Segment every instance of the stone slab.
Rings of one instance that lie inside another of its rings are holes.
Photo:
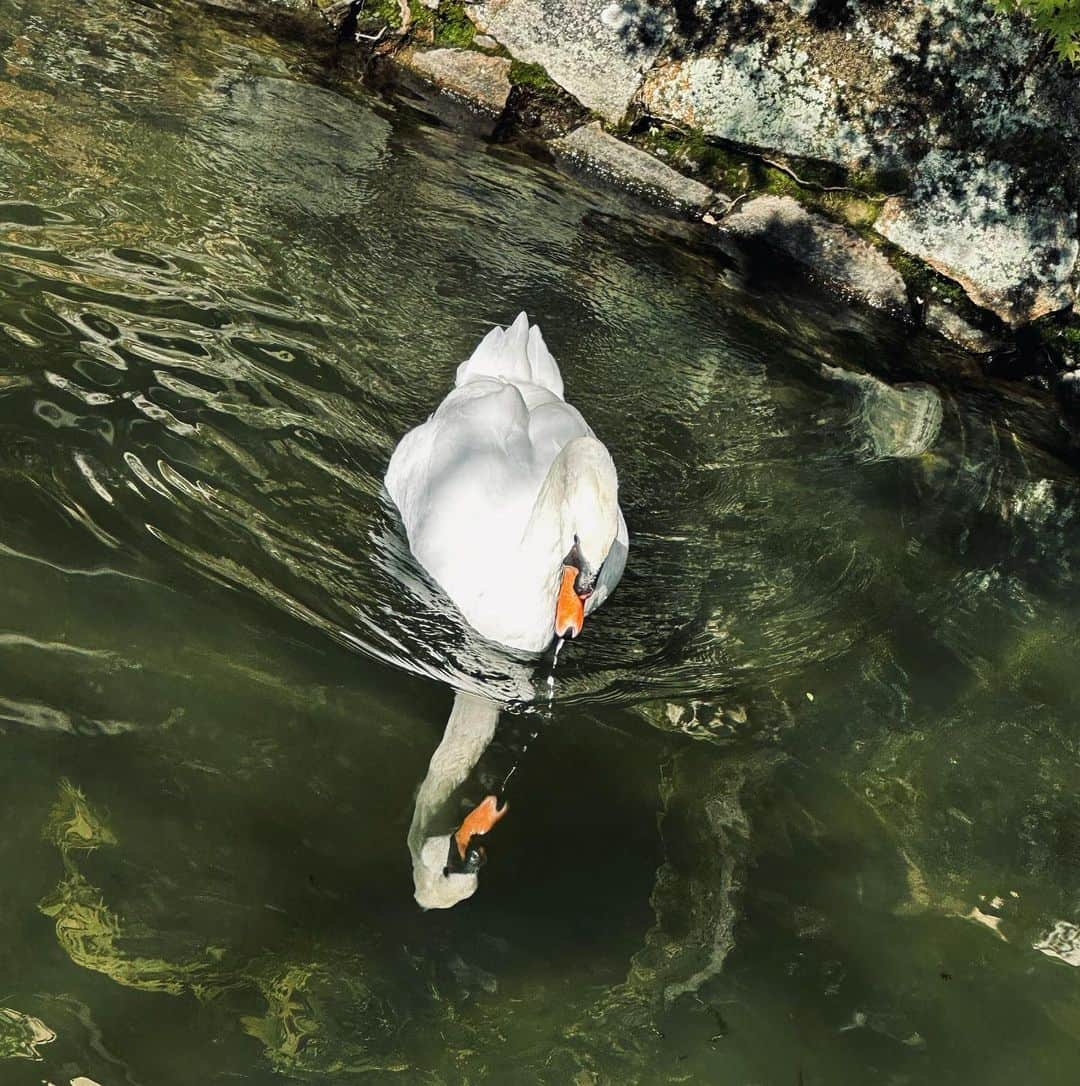
[[[446,48],[424,51],[412,50],[399,55],[399,60],[407,67],[452,94],[460,97],[486,112],[497,115],[504,109],[511,87],[509,77],[510,61],[505,58],[485,55],[476,51]]]
[[[642,0],[605,3],[601,0],[488,0],[468,6],[467,12],[482,32],[495,38],[519,60],[543,66],[552,79],[582,103],[610,122],[621,120],[641,84],[644,72],[652,66],[670,32],[670,14]]]
[[[785,154],[857,166],[891,157],[883,138],[873,145],[863,127],[848,120],[847,93],[838,80],[816,67],[805,52],[793,47],[771,51],[758,41],[735,46],[724,56],[705,55],[657,67],[649,76],[642,94],[648,113],[736,144],[769,149]]]
[[[654,202],[700,215],[722,199],[707,186],[681,174],[646,152],[623,142],[605,132],[598,121],[576,128],[564,137],[551,141],[549,145],[558,160],[566,161],[575,167],[596,175],[609,182],[628,189]]]
[[[874,307],[898,314],[908,311],[907,289],[900,274],[891,266],[883,253],[850,229],[811,213],[791,197],[761,196],[740,205],[718,224],[718,229],[728,236],[762,243],[785,254],[808,270],[815,277],[847,294],[857,297]]]

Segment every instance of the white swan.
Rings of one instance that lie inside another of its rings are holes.
[[[395,448],[384,485],[400,511],[412,552],[477,631],[491,641],[530,652],[542,652],[556,636],[577,636],[587,614],[603,603],[624,573],[629,535],[618,502],[618,477],[611,457],[576,409],[563,401],[563,380],[540,332],[522,312],[509,329],[494,328],[457,371],[455,386],[428,420],[408,433]],[[424,908],[449,908],[475,893],[484,851],[478,841],[506,812],[495,796],[487,796],[452,832],[437,832],[437,823],[454,824],[448,806],[494,735],[500,709],[496,703],[458,692],[442,739],[419,790],[408,835],[416,900]]]
[[[563,400],[563,380],[538,328],[522,312],[508,329],[494,328],[457,371],[455,386],[428,420],[405,435],[393,453],[385,478],[386,489],[400,511],[413,553],[479,634],[503,645],[531,652],[542,652],[556,636],[577,636],[586,615],[602,604],[623,574],[628,548],[627,527],[618,503],[618,478],[611,456],[576,409]]]

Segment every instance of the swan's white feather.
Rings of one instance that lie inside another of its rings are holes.
[[[577,409],[563,401],[563,380],[537,326],[523,312],[508,329],[494,328],[457,371],[455,386],[428,420],[403,437],[393,455],[385,479],[387,490],[400,511],[412,551],[480,634],[511,647],[540,652],[551,640],[559,568],[576,532],[575,518],[587,523],[596,568],[613,551],[611,569],[605,564],[588,610],[599,606],[621,574],[628,542],[625,523],[617,504],[617,478],[611,459]],[[545,487],[543,516],[537,510],[541,490],[559,459],[564,488]],[[582,471],[566,464],[568,456]]]

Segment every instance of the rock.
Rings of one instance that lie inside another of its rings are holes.
[[[823,364],[822,373],[826,378],[846,385],[856,398],[856,412],[850,423],[863,454],[869,459],[906,459],[921,456],[933,446],[940,432],[943,419],[942,399],[936,390],[927,384],[907,384],[891,386],[870,374],[858,373]]]
[[[481,34],[476,34],[473,39],[473,45],[477,48],[485,50],[495,50],[499,48],[499,44],[492,36]]]
[[[607,120],[614,122],[623,117],[642,81],[642,73],[651,67],[669,33],[668,19],[648,3],[639,1],[603,4],[601,0],[488,0],[472,5],[466,10],[482,32],[492,35],[519,60],[541,65],[553,80]]]
[[[948,306],[936,300],[927,301],[925,319],[926,326],[948,340],[974,353],[986,354],[1001,347],[1001,341],[990,334],[975,327]]]
[[[977,154],[934,150],[920,163],[910,196],[888,200],[874,228],[892,242],[959,283],[975,303],[993,311],[1014,327],[1071,305],[1075,296],[1070,280],[1078,263],[1077,216],[1052,178],[1045,180]]]
[[[490,56],[468,50],[444,48],[425,51],[410,50],[398,56],[401,63],[451,94],[464,99],[481,110],[496,115],[500,114],[505,106],[511,87],[509,77],[510,61],[505,58]]]
[[[715,138],[804,157],[828,160],[849,166],[863,166],[876,159],[891,162],[898,156],[884,137],[873,144],[867,133],[849,119],[845,92],[839,81],[811,63],[806,52],[789,46],[773,50],[760,41],[738,45],[723,56],[699,56],[658,69],[646,81],[644,100],[648,113],[680,125],[694,127]]]
[[[564,137],[551,141],[549,145],[558,160],[566,162],[645,197],[652,202],[701,215],[721,198],[706,186],[677,172],[644,151],[624,143],[605,132],[598,121],[576,129]]]
[[[849,229],[812,214],[791,197],[761,196],[741,205],[718,225],[721,233],[741,239],[760,242],[784,253],[807,269],[816,277],[845,293],[858,297],[874,307],[900,315],[908,310],[906,287],[903,280],[881,251]]]

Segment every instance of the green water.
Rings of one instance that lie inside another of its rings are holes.
[[[1061,441],[1052,412],[1020,391],[979,383],[961,357],[921,337],[727,260],[701,238],[521,155],[444,129],[405,102],[374,98],[303,51],[192,6],[117,1],[7,0],[0,13],[0,777],[0,1084],[392,1083],[1075,1084],[1080,1069],[1080,806],[1075,471],[1047,450]],[[577,403],[616,457],[633,547],[622,587],[561,658],[551,718],[519,767],[475,898],[445,914],[415,908],[405,839],[413,797],[449,712],[452,684],[511,701],[510,731],[538,719],[530,669],[472,638],[411,563],[379,483],[397,437],[432,410],[480,334],[525,307],[541,325]]]

